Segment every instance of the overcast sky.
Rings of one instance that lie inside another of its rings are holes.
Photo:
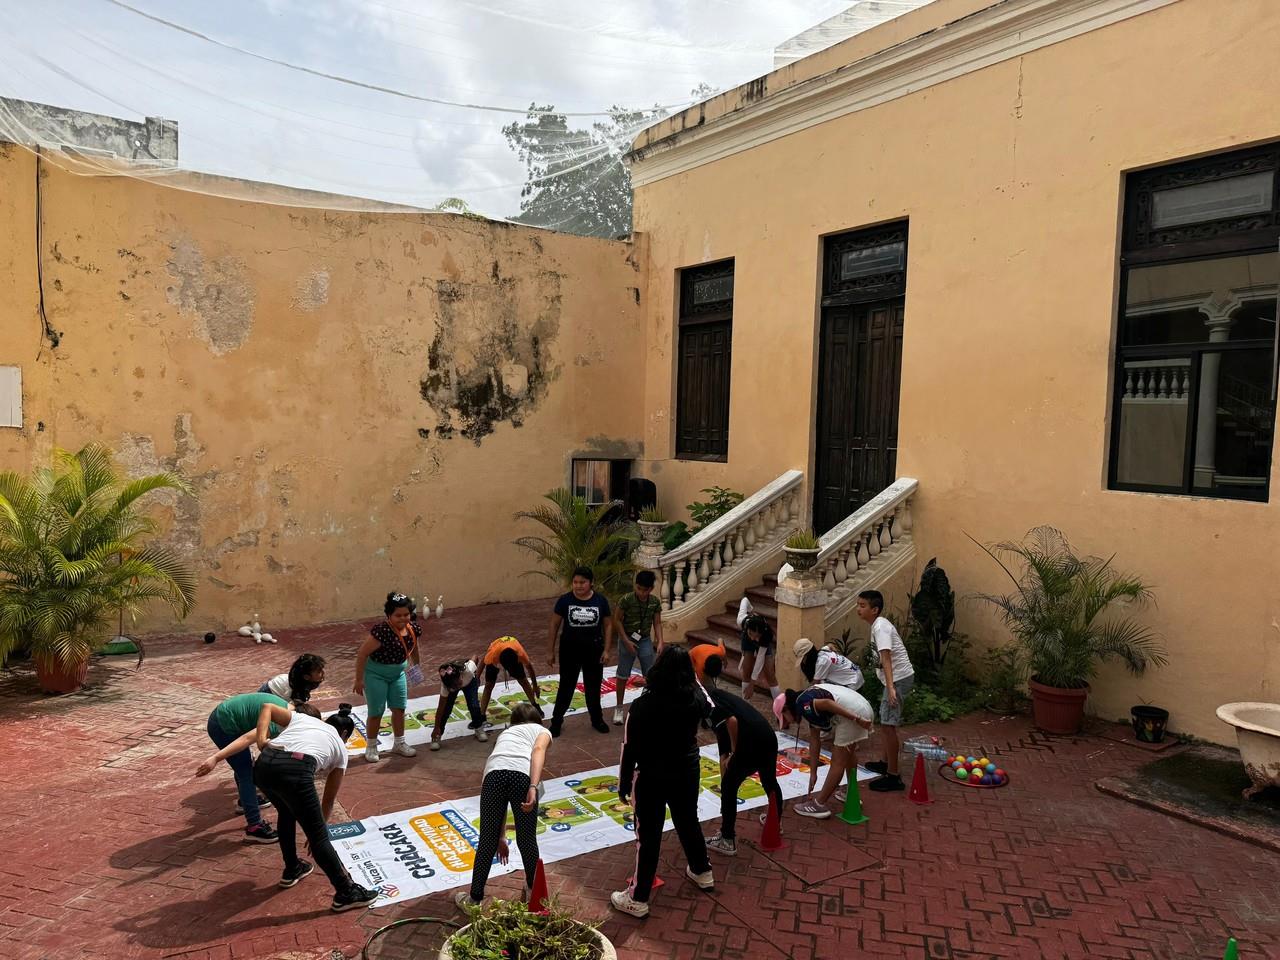
[[[0,94],[133,119],[158,115],[178,121],[181,164],[183,168],[420,205],[457,195],[488,215],[515,214],[524,171],[500,133],[518,114],[429,104],[361,89],[262,61],[146,18],[126,5],[252,53],[431,98],[523,110],[533,101],[571,111],[601,111],[611,105],[681,104],[700,82],[726,89],[770,70],[774,45],[850,5],[847,0],[421,0],[0,0]]]

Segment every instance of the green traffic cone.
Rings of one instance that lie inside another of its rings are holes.
[[[1238,946],[1235,937],[1228,938],[1223,960],[1238,960]]]
[[[858,786],[856,767],[851,775],[849,780],[844,808],[838,818],[851,825],[856,825],[869,822],[869,818],[863,815]]]

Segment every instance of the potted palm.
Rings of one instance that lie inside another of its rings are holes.
[[[515,519],[532,521],[544,528],[541,534],[518,537],[514,543],[531,553],[542,566],[525,574],[546,577],[561,587],[569,582],[576,567],[585,566],[593,569],[597,591],[610,598],[619,596],[630,589],[635,568],[632,559],[635,543],[634,528],[620,518],[615,504],[592,505],[562,487],[543,495],[547,503],[515,514]]]
[[[803,573],[812,569],[816,564],[821,545],[819,539],[812,530],[805,530],[795,532],[788,536],[784,545],[784,551],[787,561],[797,573]]]
[[[495,957],[517,960],[616,960],[617,954],[612,944],[594,926],[575,920],[552,900],[545,913],[533,912],[521,901],[495,901],[483,908],[473,908],[470,912],[471,922],[449,938],[439,953],[440,960],[490,960]]]
[[[72,692],[84,683],[90,656],[108,644],[119,612],[133,613],[152,600],[161,600],[184,617],[194,602],[194,575],[187,566],[164,548],[147,541],[158,532],[158,523],[139,508],[142,499],[161,488],[189,492],[187,482],[169,472],[131,479],[120,475],[107,448],[91,444],[76,453],[56,450],[52,467],[36,470],[29,479],[12,472],[0,473],[0,665],[17,651],[33,658],[42,690],[58,693]]]
[[[1015,586],[1009,594],[981,594],[978,598],[994,606],[1010,630],[1028,668],[1034,720],[1038,728],[1052,733],[1073,734],[1081,728],[1089,684],[1100,662],[1119,659],[1134,675],[1167,662],[1160,640],[1134,617],[1114,614],[1115,606],[1140,607],[1151,601],[1151,590],[1140,578],[1113,568],[1111,560],[1077,554],[1061,531],[1044,525],[1029,532],[1023,541],[979,546],[1000,565]]]

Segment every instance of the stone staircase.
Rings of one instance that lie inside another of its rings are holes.
[[[704,642],[715,644],[723,642],[728,654],[723,676],[735,683],[741,683],[740,666],[741,656],[740,632],[736,622],[741,596],[724,600],[724,610],[708,617],[706,627],[686,632],[686,641],[691,645]],[[776,634],[777,630],[777,609],[774,592],[777,586],[777,575],[767,575],[762,582],[744,591],[755,611],[764,617]],[[768,693],[767,685],[757,679],[756,689]]]

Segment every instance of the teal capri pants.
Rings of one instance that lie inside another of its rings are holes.
[[[372,660],[365,660],[364,685],[369,718],[381,717],[387,707],[399,710],[405,709],[407,702],[407,683],[405,671],[405,663],[391,665],[379,663]]]

